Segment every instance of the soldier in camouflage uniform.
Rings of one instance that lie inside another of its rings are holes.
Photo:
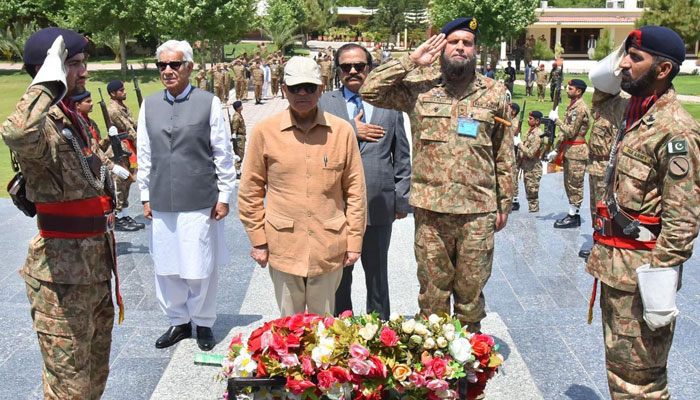
[[[319,63],[321,70],[321,74],[322,82],[324,86],[324,92],[328,92],[332,90],[331,83],[330,78],[331,80],[331,73],[333,66],[329,56],[325,55]]]
[[[102,138],[98,125],[94,120],[89,117],[89,115],[93,110],[93,103],[90,91],[85,91],[84,93],[70,97],[75,104],[76,111],[82,116],[84,120],[88,122],[88,127],[91,134],[95,141],[97,141],[99,148],[105,153],[110,147],[110,142],[108,137]]]
[[[605,187],[604,179],[606,167],[608,163],[611,149],[618,127],[603,116],[596,110],[609,107],[608,102],[615,96],[597,90],[594,94],[593,102],[594,106],[591,111],[591,115],[593,120],[591,132],[588,143],[589,147],[589,157],[588,164],[586,168],[589,178],[589,195],[592,225],[595,220],[596,206],[598,202],[604,199]],[[586,259],[590,254],[590,249],[584,249],[579,251],[579,256]]]
[[[241,58],[234,61],[233,72],[233,76],[236,94],[236,99],[241,101],[245,100],[247,96],[248,84],[248,80],[246,77],[244,62]]]
[[[274,58],[270,64],[270,68],[271,92],[273,97],[276,97],[279,91],[280,85],[279,66],[279,62],[277,58]]]
[[[232,140],[234,140],[234,134],[237,141],[237,146],[234,146],[235,154],[238,158],[235,163],[235,167],[237,172],[237,178],[240,179],[241,163],[244,157],[246,140],[246,126],[242,114],[242,104],[239,100],[233,103],[234,112],[231,123],[231,130]]]
[[[587,271],[602,283],[600,296],[608,383],[612,399],[669,399],[667,362],[675,327],[675,297],[666,306],[669,313],[654,312],[654,307],[647,308],[649,292],[674,294],[680,285],[683,264],[691,257],[700,219],[700,124],[682,107],[671,82],[685,58],[685,44],[675,32],[665,27],[645,26],[631,32],[612,60],[619,59],[620,76],[617,87],[603,82],[615,81],[612,69],[597,65],[611,77],[598,81],[592,70],[591,80],[598,90],[616,94],[603,108],[594,102],[595,109],[615,126],[625,126],[624,131],[617,134],[613,146],[611,173],[605,195],[607,206],[597,208],[595,243],[587,264]],[[648,263],[652,273],[665,279],[653,280],[653,286],[639,282],[637,268]],[[633,97],[625,99],[619,95],[621,77],[621,88]],[[595,99],[605,101],[605,95]]]
[[[583,201],[584,181],[586,165],[588,160],[588,149],[586,138],[590,123],[588,107],[582,97],[586,89],[586,83],[579,79],[573,79],[568,82],[567,91],[570,102],[563,121],[558,118],[558,114],[555,109],[550,112],[549,118],[554,120],[560,132],[554,146],[554,150],[549,155],[550,161],[556,157],[554,164],[563,165],[565,190],[570,204],[569,214],[553,223],[555,228],[568,228],[577,227],[581,225],[580,208]]]
[[[538,102],[544,102],[545,95],[546,91],[546,85],[548,81],[548,75],[545,69],[544,64],[540,64],[539,68],[535,71],[535,79],[537,86]]]
[[[87,128],[87,122],[74,110],[72,101],[64,101],[64,95],[72,96],[82,93],[87,75],[83,52],[87,40],[77,33],[66,29],[52,27],[35,32],[26,42],[23,55],[26,70],[34,80],[2,127],[0,133],[7,146],[16,154],[26,181],[26,198],[36,205],[39,233],[29,245],[28,257],[20,273],[25,281],[33,321],[44,363],[42,376],[44,399],[99,399],[104,390],[109,370],[111,335],[114,318],[111,283],[112,270],[116,271],[114,237],[108,227],[113,218],[113,197],[110,168],[121,177],[128,177],[128,171],[112,163],[100,149]],[[123,317],[123,306],[117,285],[117,300],[120,307],[120,323]],[[83,162],[91,167],[83,169]]]
[[[136,174],[137,167],[136,152],[136,129],[137,125],[133,118],[129,109],[124,103],[126,99],[126,92],[122,81],[117,80],[109,82],[107,89],[110,99],[108,106],[108,110],[110,122],[116,127],[119,133],[127,133],[128,137],[123,142],[123,147],[132,154],[129,157],[127,168],[132,175]],[[116,194],[117,198],[116,207],[116,218],[115,229],[121,231],[134,231],[145,228],[145,224],[136,221],[128,215],[129,202],[128,201],[132,180],[116,180]],[[108,156],[114,155],[109,148]]]
[[[220,63],[213,65],[211,70],[211,74],[213,81],[213,85],[214,95],[217,96],[223,103],[223,76]]]
[[[222,87],[223,94],[223,104],[226,105],[229,99],[229,94],[231,87],[231,78],[229,68],[229,64],[224,62],[222,65],[223,88]]]
[[[262,89],[264,82],[264,77],[265,73],[261,67],[259,62],[256,61],[253,68],[251,69],[251,73],[253,81],[255,100],[255,104],[262,104]]]
[[[522,141],[518,146],[518,153],[520,160],[520,167],[523,171],[524,182],[529,210],[529,212],[539,212],[539,188],[542,175],[542,164],[540,159],[541,153],[544,148],[544,143],[541,136],[542,132],[539,126],[542,116],[541,112],[537,111],[530,111],[527,121],[529,128]]]
[[[422,314],[451,311],[450,302],[454,299],[454,315],[472,332],[480,331],[480,322],[485,316],[485,301],[482,290],[490,275],[493,258],[494,233],[505,226],[512,201],[514,150],[513,137],[500,121],[509,120],[505,86],[476,72],[476,43],[478,24],[474,18],[459,18],[445,25],[440,34],[432,37],[409,55],[389,61],[371,72],[360,91],[364,100],[379,107],[399,110],[409,113],[413,138],[413,160],[410,199],[415,215],[415,248],[420,286],[419,303]],[[440,58],[440,65],[431,65]]]
[[[196,83],[196,87],[203,90],[207,90],[207,85],[206,72],[203,70],[201,70],[196,74],[195,79]]]
[[[550,101],[554,102],[554,97],[562,70],[558,67],[556,63],[555,62],[552,66],[552,70],[549,74],[550,94]]]

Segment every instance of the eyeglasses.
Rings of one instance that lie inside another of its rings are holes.
[[[298,94],[302,89],[308,94],[312,94],[316,92],[318,85],[311,83],[301,83],[303,84],[299,84],[291,86],[287,86],[287,88],[290,92],[294,94]]]
[[[357,63],[344,63],[339,65],[340,69],[345,73],[350,73],[350,72],[354,66],[355,71],[359,72],[363,71],[366,67],[368,63],[359,62]]]
[[[172,70],[177,70],[181,67],[184,62],[185,61],[177,61],[165,62],[158,61],[156,64],[157,69],[162,72],[163,71],[169,66]]]

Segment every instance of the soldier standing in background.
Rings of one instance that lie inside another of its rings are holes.
[[[252,67],[251,73],[253,81],[255,100],[255,104],[262,104],[262,86],[263,88],[265,74],[263,70],[260,66],[260,62],[256,61],[253,68]]]
[[[321,76],[324,87],[324,92],[328,92],[332,91],[330,77],[331,79],[331,72],[333,65],[328,55],[326,54],[320,62],[321,72]]]
[[[503,70],[506,75],[505,83],[507,88],[511,94],[511,97],[514,93],[513,90],[514,86],[514,82],[516,78],[516,72],[515,68],[513,68],[510,61],[507,61],[507,67]]]
[[[495,117],[501,120],[510,118],[505,86],[476,72],[476,43],[479,23],[474,18],[459,18],[444,25],[440,34],[432,37],[411,54],[389,61],[371,72],[360,91],[364,100],[376,106],[407,112],[410,116],[413,139],[413,163],[410,196],[415,218],[415,249],[420,287],[418,300],[422,315],[441,312],[452,314],[450,300],[454,299],[454,314],[470,332],[480,332],[480,321],[486,316],[483,289],[491,273],[493,257],[494,233],[505,227],[512,202],[514,150],[513,137]],[[440,75],[428,67],[418,74],[417,68],[430,66],[440,58]]]
[[[278,75],[280,82],[280,84],[284,83],[283,81],[284,75],[284,71],[286,63],[285,58],[284,56],[280,56],[280,59],[278,71]],[[283,89],[282,91],[281,89],[280,94],[282,99],[284,99],[285,98]]]
[[[520,140],[520,136],[521,132],[519,130],[517,116],[520,111],[520,106],[516,103],[510,103],[510,119],[511,125],[508,130],[513,137],[516,148]],[[520,207],[518,200],[519,190],[518,184],[519,166],[518,159],[519,155],[516,149],[516,162],[513,163],[513,197],[511,211],[517,211]]]
[[[132,175],[137,172],[136,137],[137,125],[133,118],[129,109],[124,103],[126,99],[126,94],[123,82],[119,80],[115,80],[108,83],[107,89],[110,99],[108,106],[109,119],[120,133],[124,132],[128,134],[128,138],[122,142],[130,153],[128,169]],[[115,229],[119,231],[133,231],[145,228],[145,224],[136,221],[128,214],[129,200],[129,194],[132,180],[116,180],[116,216]]]
[[[540,64],[539,68],[535,72],[535,79],[537,86],[538,102],[544,102],[545,95],[546,91],[546,85],[548,81],[548,75],[545,69],[544,64]]]
[[[382,53],[381,44],[379,43],[375,43],[374,47],[371,53],[371,54],[373,58],[373,67],[378,67],[381,63],[381,57]]]
[[[89,117],[89,115],[93,110],[93,103],[90,91],[85,91],[84,93],[70,97],[75,104],[76,110],[83,119],[88,122],[88,127],[93,139],[97,142],[100,149],[105,153],[110,147],[109,137],[101,138],[101,133],[97,124],[94,120]]]
[[[240,179],[241,171],[241,164],[245,154],[246,136],[246,129],[245,122],[242,115],[242,101],[235,101],[233,104],[234,113],[231,122],[231,130],[232,140],[234,140],[234,134],[237,141],[237,146],[232,146],[235,150],[235,155],[239,157],[235,162],[235,166],[237,174],[237,179]]]
[[[233,72],[234,76],[233,76],[236,93],[236,99],[238,100],[245,101],[247,96],[245,95],[248,88],[245,68],[243,60],[240,58],[234,61]]]
[[[280,81],[278,73],[279,66],[279,62],[277,58],[273,58],[273,59],[270,65],[270,83],[271,87],[272,97],[277,97],[279,90]]]
[[[539,212],[539,188],[542,175],[542,163],[540,159],[541,154],[544,148],[544,142],[541,136],[542,132],[540,128],[540,123],[542,116],[541,111],[530,111],[527,122],[529,129],[520,143],[516,139],[516,145],[518,148],[518,156],[520,160],[520,167],[523,171],[523,176],[526,193],[526,197],[528,204],[529,212]]]
[[[222,68],[223,86],[222,92],[223,98],[223,104],[226,105],[229,99],[229,94],[231,86],[231,78],[229,68],[229,64],[225,62],[221,64]]]
[[[554,95],[556,91],[557,87],[556,86],[559,81],[559,77],[561,73],[562,73],[560,68],[558,68],[557,64],[553,62],[552,69],[549,75],[550,93],[550,101],[554,102]]]
[[[25,43],[23,55],[24,67],[33,80],[14,110],[0,130],[4,142],[16,155],[26,182],[26,200],[35,204],[39,233],[30,243],[26,261],[20,273],[25,282],[32,318],[43,360],[42,380],[44,398],[52,400],[75,399],[100,399],[107,382],[114,317],[111,282],[112,271],[116,274],[115,243],[111,227],[114,200],[110,169],[121,178],[128,178],[128,171],[112,163],[99,148],[86,128],[87,124],[72,106],[73,101],[63,101],[65,96],[75,96],[84,92],[87,72],[83,50],[88,41],[84,36],[67,29],[51,27],[34,32]],[[119,322],[123,321],[123,306],[117,278],[116,297],[120,309]]]
[[[658,26],[645,26],[631,32],[623,46],[614,53],[610,64],[598,64],[589,75],[596,90],[615,94],[603,108],[594,102],[595,110],[614,125],[624,127],[618,133],[614,142],[604,203],[597,208],[595,242],[587,264],[587,271],[601,282],[600,298],[608,385],[612,399],[669,399],[667,364],[675,330],[676,292],[681,285],[683,264],[691,257],[700,219],[700,125],[683,107],[678,100],[672,82],[685,58],[685,46],[679,35],[671,29]],[[620,97],[620,89],[630,94],[631,98]],[[612,68],[621,68],[619,75]]]
[[[616,97],[598,90],[594,92],[593,105],[591,111],[593,120],[591,133],[588,141],[589,151],[589,159],[586,168],[589,178],[589,194],[592,226],[595,221],[596,206],[600,200],[604,200],[605,190],[605,173],[613,143],[618,127],[599,113],[598,109],[609,107],[612,99]],[[588,258],[591,249],[579,250],[579,256],[583,258]]]
[[[554,228],[572,228],[581,226],[580,207],[583,201],[584,181],[586,166],[588,159],[588,147],[586,141],[586,137],[590,124],[590,120],[588,107],[582,97],[586,90],[587,86],[585,82],[579,79],[573,79],[568,82],[566,91],[570,101],[565,114],[564,121],[559,119],[557,110],[552,110],[549,115],[550,119],[554,120],[560,132],[554,146],[554,150],[548,155],[549,161],[561,166],[563,163],[565,189],[570,205],[570,209],[567,215],[554,223]]]
[[[223,77],[220,64],[216,64],[212,66],[211,74],[212,74],[213,83],[214,95],[219,98],[219,100],[223,102]]]
[[[201,70],[195,76],[196,85],[199,89],[206,90],[207,90],[207,84],[206,73],[203,69],[199,69]]]

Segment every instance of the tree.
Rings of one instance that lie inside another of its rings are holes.
[[[4,32],[0,30],[0,51],[8,60],[14,57],[19,60],[22,60],[23,56],[24,45],[31,35],[38,30],[36,22],[32,21],[26,24],[20,22],[16,22],[7,26]]]
[[[323,32],[333,26],[337,17],[337,7],[336,0],[303,0],[305,9],[307,14],[307,18],[301,26],[302,36],[302,46],[305,47],[308,40],[308,34],[311,32]]]
[[[94,34],[90,36],[91,41],[98,45],[107,47],[114,53],[115,57],[114,61],[120,64],[125,57],[122,57],[121,48],[121,41],[118,33],[106,30],[101,32]],[[126,41],[127,44],[136,42],[136,39],[132,38],[127,38]]]
[[[289,47],[293,46],[297,39],[303,35],[295,35],[295,27],[281,24],[274,24],[271,26],[263,25],[263,31],[272,41],[275,47],[275,50],[282,50],[284,53]]]
[[[605,29],[601,34],[597,41],[595,49],[593,58],[596,60],[601,60],[613,51],[615,44],[611,39],[609,30]]]
[[[637,27],[648,25],[656,25],[665,26],[672,29],[678,33],[688,47],[700,39],[700,0],[648,0],[644,3],[646,8],[642,16],[636,22]]]
[[[205,1],[197,0],[146,0],[150,19],[163,40],[170,39],[187,40],[195,46],[197,41],[201,46],[200,51],[202,68],[205,67],[205,55],[207,43],[211,44],[210,53],[213,59],[215,48],[221,50],[224,42],[237,42],[244,34],[248,32],[253,23],[257,22],[255,15],[257,0],[209,0]]]
[[[50,22],[60,26],[57,22],[62,21],[62,18],[55,12],[64,8],[65,0],[2,0],[0,3],[0,27],[6,27],[8,24],[20,22],[27,23],[34,20],[40,26],[48,26]]]

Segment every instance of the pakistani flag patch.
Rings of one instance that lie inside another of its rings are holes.
[[[687,145],[685,140],[672,140],[672,141],[668,143],[668,147],[667,150],[668,154],[686,154],[687,152]]]

